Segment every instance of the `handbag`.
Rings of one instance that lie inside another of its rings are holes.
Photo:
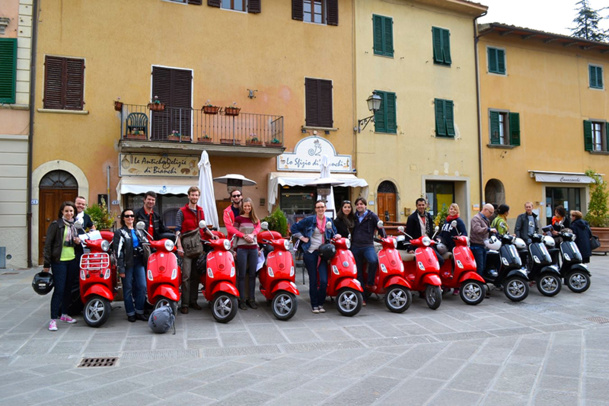
[[[151,254],[151,249],[150,244],[146,243],[143,243],[142,246],[142,260],[144,264],[147,264],[149,257]]]
[[[182,247],[184,251],[184,255],[189,258],[198,258],[203,252],[203,245],[201,240],[200,233],[198,228],[194,229],[194,230],[181,234],[181,239]]]
[[[598,236],[594,235],[592,235],[590,239],[590,244],[591,250],[594,250],[600,247],[601,245],[600,241]]]

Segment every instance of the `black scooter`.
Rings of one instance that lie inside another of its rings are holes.
[[[502,288],[506,297],[512,301],[516,302],[524,300],[529,295],[529,288],[527,270],[523,265],[515,244],[517,238],[511,235],[505,234],[498,239],[496,236],[492,236],[484,243],[488,249],[486,259],[485,272],[483,276],[487,284],[492,284],[498,288]],[[523,244],[522,240],[517,240]]]
[[[542,295],[547,296],[556,296],[560,291],[562,286],[561,277],[562,279],[558,266],[545,245],[553,246],[554,242],[554,238],[541,234],[535,233],[530,235],[531,241],[528,247],[527,254],[526,263],[529,279],[535,281],[537,288]]]
[[[560,251],[562,262],[560,269],[560,274],[568,288],[575,293],[583,293],[590,287],[591,283],[590,277],[591,275],[586,265],[582,263],[582,256],[577,246],[574,241],[576,236],[572,233],[561,230],[560,234],[562,241],[560,245]]]

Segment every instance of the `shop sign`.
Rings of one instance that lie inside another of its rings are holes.
[[[292,153],[285,152],[277,157],[277,171],[320,172],[322,156],[327,155],[330,167],[330,172],[339,173],[353,173],[351,155],[345,155],[337,154],[335,149],[332,143],[325,139],[317,136],[312,136],[303,139],[296,145]]]
[[[170,156],[159,154],[149,154],[136,153],[132,154],[119,154],[119,176],[173,176],[177,177],[192,176],[198,176],[199,172],[198,163],[200,158],[191,156]]]

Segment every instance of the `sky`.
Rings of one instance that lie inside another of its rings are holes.
[[[572,35],[570,28],[576,27],[573,21],[578,14],[575,10],[578,0],[471,0],[489,7],[487,15],[478,19],[478,23],[489,23],[494,22],[506,24],[564,35]],[[609,7],[609,0],[588,0],[591,8],[598,10],[604,7]],[[604,19],[599,26],[604,29],[609,29],[609,8],[599,12]]]

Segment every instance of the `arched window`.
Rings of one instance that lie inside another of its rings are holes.
[[[378,189],[378,193],[397,193],[397,191],[396,187],[394,183],[390,181],[384,181],[379,185]]]
[[[41,179],[40,184],[40,189],[70,189],[77,188],[78,184],[75,178],[69,173],[65,171],[61,170],[56,170],[48,173]]]
[[[485,187],[485,202],[488,203],[500,205],[501,204],[505,204],[505,192],[503,184],[500,180],[496,179],[490,179],[487,183]]]

